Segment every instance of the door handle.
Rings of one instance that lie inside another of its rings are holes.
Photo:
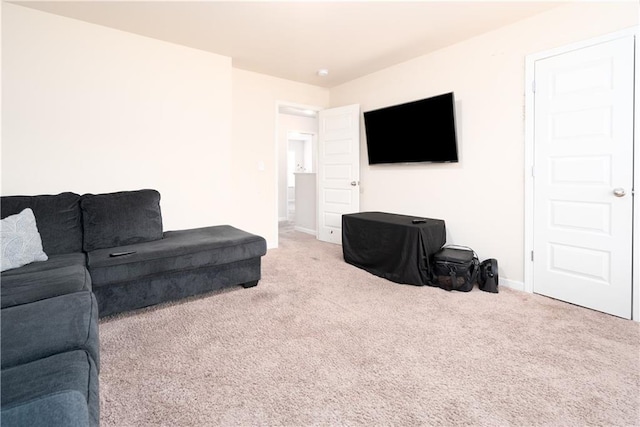
[[[623,197],[627,194],[626,193],[624,189],[625,188],[616,188],[613,190],[613,194],[617,197]]]
[[[358,182],[357,181],[353,181],[349,184],[352,186],[357,186],[358,184]]]

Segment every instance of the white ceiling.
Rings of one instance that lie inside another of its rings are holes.
[[[518,1],[484,2],[478,1],[293,1],[106,1],[82,0],[78,1],[18,1],[13,3],[73,18],[231,57],[235,67],[292,80],[325,87],[331,87],[410,59],[558,6],[560,2]],[[326,67],[331,74],[323,78],[316,76],[316,70]]]

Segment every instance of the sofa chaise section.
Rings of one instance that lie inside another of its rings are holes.
[[[266,252],[266,242],[263,238],[227,225],[163,232],[163,223],[160,206],[160,194],[155,190],[139,190],[93,195],[83,195],[80,203],[84,231],[83,248],[87,255],[87,267],[91,275],[93,291],[97,298],[100,317],[171,301],[233,285],[254,286],[260,278],[260,259]]]
[[[227,225],[164,232],[162,239],[112,248],[94,250],[88,253],[88,266],[92,279],[94,292],[98,300],[100,316],[102,316],[190,296],[232,285],[253,286],[259,281],[261,272],[261,258],[266,252],[266,242],[263,238]],[[128,255],[112,257],[113,252],[121,253],[134,252]]]

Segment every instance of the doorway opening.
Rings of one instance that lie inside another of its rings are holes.
[[[277,106],[277,126],[276,145],[278,178],[277,187],[277,207],[278,229],[279,233],[288,232],[295,229],[315,235],[316,231],[315,222],[316,218],[316,187],[315,174],[317,167],[317,152],[318,112],[322,108],[283,102],[279,102]]]
[[[296,183],[301,180],[300,174],[314,174],[315,170],[313,167],[314,154],[312,149],[315,134],[295,131],[289,131],[287,134],[287,189],[286,196],[287,200],[286,221],[295,223],[296,217],[296,192],[300,192],[300,188],[296,189]],[[307,198],[299,198],[298,203],[304,202]]]

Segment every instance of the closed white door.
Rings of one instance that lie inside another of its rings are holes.
[[[632,208],[634,101],[634,37],[626,37],[535,61],[534,128],[534,253],[533,282],[534,292],[625,318],[631,318],[632,262]]]
[[[327,242],[341,244],[341,236],[342,214],[359,212],[359,146],[360,142],[359,121],[360,110],[358,104],[325,110],[319,112],[318,202],[318,239]]]

